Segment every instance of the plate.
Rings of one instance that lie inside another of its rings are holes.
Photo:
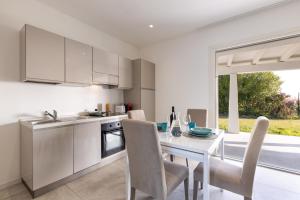
[[[190,132],[188,133],[192,136],[199,137],[201,137],[206,138],[204,137],[209,137],[214,134],[211,132],[207,134],[197,134]]]
[[[195,128],[191,128],[190,133],[196,135],[208,135],[212,133],[212,129],[207,128],[203,128],[197,127]]]

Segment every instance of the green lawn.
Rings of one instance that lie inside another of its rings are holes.
[[[294,136],[300,136],[300,119],[294,120],[279,120],[275,119],[277,120],[270,120],[270,125],[268,131],[268,133],[273,134],[285,135]],[[240,131],[243,132],[250,132],[255,123],[255,119],[246,119],[242,118],[241,120],[240,118]],[[219,127],[222,129],[228,130],[228,119],[226,118],[220,118],[219,121]]]

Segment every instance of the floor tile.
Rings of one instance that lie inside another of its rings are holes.
[[[22,192],[26,192],[26,190],[25,186],[21,183],[14,185],[8,188],[1,190],[0,191],[0,200],[6,199],[11,196],[22,193]]]
[[[122,159],[88,174],[35,199],[36,200],[125,200],[125,175],[124,177],[125,160]],[[280,200],[284,199],[291,200],[300,200],[300,193],[299,189],[300,185],[300,176],[266,168],[258,167],[256,173],[254,188],[254,196],[253,200]],[[0,191],[0,200],[30,200],[32,199],[29,193],[21,183]],[[211,200],[243,200],[242,196],[224,190],[223,192],[218,188],[210,187],[210,194]],[[168,200],[184,200],[184,188],[182,183],[176,189],[168,198]],[[189,161],[190,167],[190,179],[189,188],[190,200],[192,199],[192,195],[193,181],[192,177],[193,169],[197,166],[197,162]],[[150,200],[153,199],[144,194],[137,192],[137,196],[136,200]],[[181,164],[185,165],[185,158],[176,157],[175,162]],[[199,200],[203,199],[203,194],[201,190],[199,190],[198,195]],[[236,165],[241,166],[241,163],[228,160],[226,161]]]

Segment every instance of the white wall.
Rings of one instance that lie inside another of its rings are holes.
[[[112,90],[106,89],[100,86],[84,87],[71,87],[41,84],[25,83],[19,82],[19,31],[25,23],[33,25],[82,42],[97,47],[110,51],[129,58],[137,58],[139,55],[138,49],[133,46],[108,35],[78,21],[51,8],[32,0],[1,0],[0,5],[0,187],[20,179],[20,138],[18,121],[19,117],[27,115],[40,115],[42,111],[47,110],[57,109],[60,114],[74,114],[87,109],[94,109],[99,102],[106,103],[106,102],[117,103],[123,102],[123,92],[118,90]]]
[[[161,120],[165,119],[171,110],[171,106],[174,105],[177,111],[184,112],[186,108],[190,107],[197,108],[207,108],[211,111],[214,104],[212,97],[213,89],[210,85],[213,82],[211,77],[211,55],[212,49],[216,46],[222,46],[229,44],[233,44],[251,40],[270,38],[270,35],[280,35],[283,33],[296,32],[300,33],[300,1],[292,1],[291,3],[258,12],[255,14],[236,18],[236,19],[213,26],[208,27],[183,36],[146,47],[141,50],[141,56],[146,59],[153,61],[156,65],[156,119]],[[209,122],[212,123],[213,113],[209,112]]]

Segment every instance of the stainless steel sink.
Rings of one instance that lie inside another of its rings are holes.
[[[37,125],[51,123],[63,122],[60,120],[39,120],[37,121],[31,121],[31,124],[33,125]]]
[[[32,121],[29,122],[33,125],[38,125],[52,123],[64,122],[73,121],[84,119],[88,119],[90,117],[86,116],[78,116],[74,117],[69,117],[61,118],[57,120],[49,119],[43,119]]]

